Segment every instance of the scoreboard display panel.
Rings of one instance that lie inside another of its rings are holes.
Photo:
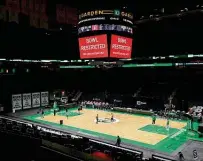
[[[99,35],[91,36],[87,37],[79,38],[79,45],[80,57],[81,59],[98,58],[107,58],[108,56],[108,50],[107,39],[107,35],[103,34],[105,35]]]
[[[133,14],[127,11],[115,9],[103,9],[105,10],[98,9],[100,10],[95,10],[83,12],[79,12],[78,23],[78,30],[79,44],[80,58],[83,59],[107,58],[120,59],[127,59],[131,58],[132,47],[133,31]]]
[[[109,31],[122,32],[131,35],[133,34],[133,15],[132,13],[114,9],[115,10],[96,10],[84,12],[82,12],[79,14],[78,23],[78,33],[79,35],[87,32],[92,33],[90,32],[103,31]]]
[[[127,59],[131,58],[132,46],[132,38],[129,38],[117,35],[111,35],[111,39],[110,52],[110,57],[113,58]]]

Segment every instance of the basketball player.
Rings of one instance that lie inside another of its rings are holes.
[[[96,123],[97,125],[99,121],[99,117],[97,113],[96,118]]]
[[[114,116],[112,112],[111,114],[111,122],[115,121],[114,120]]]
[[[68,109],[66,109],[66,116],[68,120]]]
[[[169,125],[170,123],[169,118],[167,118],[166,129],[169,130]]]
[[[42,118],[44,118],[44,110],[42,108],[41,115],[42,113]]]
[[[156,117],[155,113],[152,117],[152,124],[155,124],[156,122]]]

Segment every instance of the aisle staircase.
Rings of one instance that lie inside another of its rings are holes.
[[[77,102],[80,98],[82,96],[82,92],[80,91],[78,91],[72,99],[73,102]]]

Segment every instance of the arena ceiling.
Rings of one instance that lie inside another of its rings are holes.
[[[99,1],[91,0],[87,0],[85,1],[87,5],[84,5],[81,1],[77,0],[70,2],[63,0],[62,3],[67,3],[75,7],[80,10],[85,10],[101,8],[120,8],[124,7],[135,14],[135,16],[138,15],[147,15],[155,13],[162,13],[164,12],[166,14],[176,13],[185,8],[186,8],[190,9],[188,10],[195,9],[197,5],[201,5],[200,3],[196,1],[192,1],[189,3],[188,3],[185,1],[171,1],[167,0],[163,1],[155,0],[152,1],[148,0],[134,0],[116,1],[116,3],[108,1],[108,0]]]
[[[164,1],[161,3],[156,0],[152,1],[142,0],[135,1],[131,0],[125,0],[125,2],[117,2],[115,4],[106,0],[100,2],[93,0],[86,0],[84,6],[84,1],[75,0],[71,2],[68,2],[64,0],[60,0],[55,3],[60,3],[69,5],[83,11],[84,10],[103,8],[120,8],[125,7],[134,13],[136,21],[134,22],[140,21],[142,16],[146,19],[141,23],[135,25],[133,50],[134,49],[132,56],[135,57],[155,56],[178,55],[189,53],[202,53],[203,51],[202,42],[200,41],[203,36],[203,24],[201,20],[203,19],[203,12],[198,12],[187,14],[187,11],[197,10],[198,3],[194,1],[186,5],[186,2],[177,4],[168,1]],[[74,29],[64,26],[65,30],[59,32],[51,31],[44,31],[32,28],[28,30],[23,24],[19,24],[19,25],[1,22],[0,35],[1,50],[0,57],[5,56],[15,58],[23,57],[37,59],[79,59],[77,40],[77,28]],[[150,15],[161,17],[159,20],[150,19]],[[167,15],[175,15],[172,17],[167,17]],[[181,17],[177,15],[181,13]]]

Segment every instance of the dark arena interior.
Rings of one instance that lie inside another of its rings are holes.
[[[112,3],[105,1],[101,2],[89,0],[84,1],[84,4],[77,0],[71,1],[55,0],[0,0],[0,7],[0,134],[1,150],[0,161],[38,161],[42,160],[53,161],[63,160],[80,161],[203,161],[203,62],[203,47],[201,39],[203,35],[203,4],[192,2],[188,4],[184,3],[179,4],[154,1],[129,1]]]

